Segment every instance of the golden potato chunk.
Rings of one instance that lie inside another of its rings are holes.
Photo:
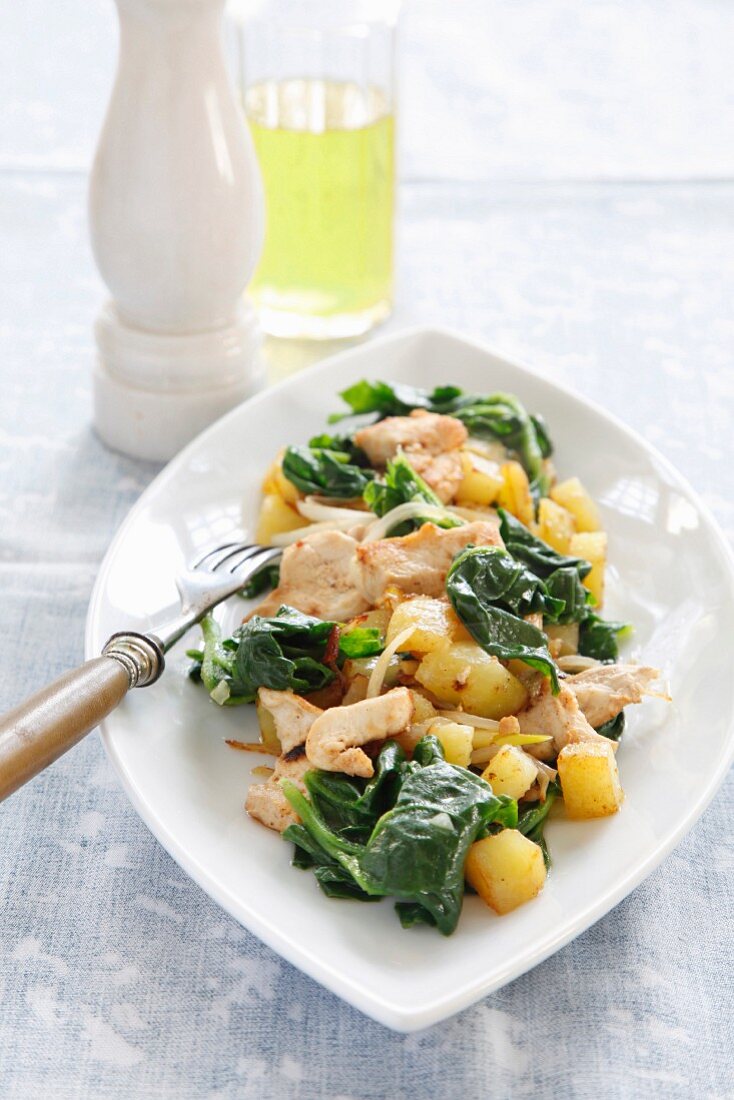
[[[262,743],[274,756],[280,756],[282,749],[280,740],[276,731],[276,726],[274,717],[272,713],[258,697],[256,700],[256,712],[259,725]]]
[[[554,486],[549,492],[552,500],[569,511],[575,519],[577,532],[594,532],[602,530],[601,518],[596,504],[577,477],[573,477]]]
[[[455,706],[461,706],[466,712],[489,718],[497,719],[518,712],[527,702],[527,693],[523,684],[495,658],[488,655],[473,641],[445,642],[425,655],[415,673],[415,679],[438,699]]]
[[[504,477],[499,463],[475,453],[464,450],[461,456],[463,476],[456,493],[457,505],[471,507],[489,507],[496,502],[504,485]]]
[[[272,538],[276,535],[307,526],[307,521],[293,508],[283,500],[276,492],[264,496],[261,506],[256,531],[256,541],[262,545],[270,545]]]
[[[624,798],[612,743],[590,741],[570,744],[564,747],[558,755],[557,766],[562,789],[566,814],[570,818],[580,820],[608,816],[618,812]]]
[[[413,631],[404,644],[404,650],[419,653],[427,653],[441,646],[454,637],[460,624],[453,610],[447,601],[423,596],[416,596],[401,603],[396,607],[391,617],[387,634],[387,644],[408,628]]]
[[[571,537],[570,550],[572,555],[584,558],[592,564],[592,569],[584,579],[583,583],[594,596],[599,608],[603,604],[605,584],[605,570],[607,554],[607,535],[603,532],[579,533]]]
[[[519,748],[508,744],[503,746],[491,760],[481,775],[492,787],[495,794],[503,794],[515,799],[520,799],[536,781],[537,769],[531,758]]]
[[[282,468],[282,458],[284,453],[282,450],[269,468],[265,476],[262,487],[265,494],[278,494],[286,503],[294,504],[304,496],[289,479],[285,477]]]
[[[465,877],[486,904],[500,914],[505,914],[537,896],[543,887],[546,877],[546,869],[540,847],[514,829],[505,829],[498,833],[476,842],[470,847],[465,866]]]
[[[538,536],[559,553],[568,555],[571,539],[576,530],[576,522],[573,515],[565,508],[550,498],[542,498],[539,503],[538,516]]]
[[[473,727],[455,722],[439,719],[430,725],[429,732],[437,737],[444,750],[445,758],[448,763],[464,767],[469,767],[473,748]]]
[[[528,527],[532,526],[534,522],[534,506],[528,478],[524,469],[518,461],[509,461],[501,467],[504,483],[498,497],[498,504],[512,514]]]

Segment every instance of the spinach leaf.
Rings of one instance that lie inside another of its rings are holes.
[[[584,559],[560,554],[530,531],[521,521],[501,507],[498,511],[500,518],[500,532],[506,548],[516,558],[524,562],[536,576],[545,579],[558,569],[569,568],[575,569],[581,579],[585,578],[591,570],[591,563]]]
[[[231,638],[222,639],[219,627],[210,615],[201,622],[204,639],[204,651],[192,650],[188,652],[196,662],[189,675],[203,682],[215,701],[230,706],[254,701],[258,688],[262,686],[278,690],[292,690],[299,694],[307,694],[328,685],[335,677],[333,662],[324,663],[328,650],[335,646],[334,634],[339,644],[332,650],[339,661],[348,658],[373,656],[383,651],[384,640],[378,628],[356,627],[341,634],[339,624],[308,616],[284,604],[274,617],[255,616],[237,630]]]
[[[351,407],[349,412],[332,414],[329,418],[329,423],[335,423],[345,418],[376,412],[380,417],[404,415],[417,408],[433,411],[439,406],[448,405],[463,394],[459,387],[451,386],[436,387],[431,391],[406,385],[363,380],[353,385],[340,393],[341,398]]]
[[[543,854],[545,865],[548,870],[551,865],[551,858],[544,835],[544,830],[548,815],[556,798],[560,795],[561,791],[559,784],[552,782],[547,789],[545,801],[533,804],[519,815],[517,828],[521,833],[540,846]]]
[[[564,624],[583,621],[589,613],[589,604],[593,602],[593,596],[584,586],[581,580],[577,569],[572,567],[564,567],[556,570],[547,577],[545,583],[548,593],[558,601],[563,602],[563,608],[557,615],[550,613],[546,616],[549,621]]]
[[[346,631],[340,632],[339,639],[339,652],[342,657],[354,659],[370,657],[381,653],[384,648],[384,638],[382,633],[378,628],[360,627],[354,627]]]
[[[630,624],[605,620],[591,612],[580,627],[578,651],[581,655],[594,658],[605,663],[610,663],[616,661],[619,655],[618,640],[631,634],[632,628]]]
[[[279,564],[275,563],[262,569],[253,576],[243,588],[239,594],[246,599],[254,598],[268,589],[278,587],[280,570]]]
[[[406,456],[401,453],[395,459],[388,461],[385,479],[375,479],[369,483],[364,492],[365,503],[380,518],[400,504],[412,501],[424,502],[443,509],[442,502],[420,475],[414,470]],[[418,517],[397,525],[388,533],[393,536],[406,534],[428,520]],[[444,528],[460,526],[462,521],[446,513],[445,518],[430,521]]]
[[[445,763],[439,740],[429,735],[420,740],[411,763],[406,762],[401,749],[385,744],[378,759],[375,775],[358,799],[346,787],[336,798],[334,789],[310,772],[306,778],[310,800],[291,782],[283,779],[281,786],[310,838],[310,847],[291,826],[283,835],[293,840],[320,866],[335,863],[350,876],[354,887],[370,896],[393,896],[399,900],[398,911],[403,924],[434,923],[444,935],[452,933],[458,920],[464,896],[464,864],[469,847],[487,826],[495,822],[513,828],[518,820],[515,800],[495,796],[486,782],[468,770]],[[369,834],[355,841],[354,815],[361,812],[372,818],[379,813]],[[314,844],[322,854],[314,855]],[[360,781],[346,781],[350,787]]]
[[[219,624],[208,614],[201,622],[204,646],[202,650],[188,650],[187,655],[193,658],[195,663],[188,673],[192,680],[203,683],[206,689],[220,705],[235,706],[249,701],[245,696],[245,689],[238,672],[236,664],[236,642],[230,638],[223,640]]]
[[[305,616],[291,608],[282,607],[274,618],[252,617],[235,635],[237,645],[235,664],[247,701],[254,701],[258,688],[262,686],[278,690],[291,690],[299,694],[309,693],[324,687],[334,679],[335,672],[321,662],[334,624]]]
[[[317,450],[327,450],[346,454],[349,462],[361,467],[368,468],[370,464],[367,454],[356,444],[351,436],[322,433],[309,439],[309,448]]]
[[[555,613],[549,611],[546,616],[552,622],[566,623],[583,621],[588,613],[588,605],[594,599],[581,582],[591,569],[591,563],[581,558],[560,554],[533,533],[515,517],[503,509],[497,509],[500,516],[500,532],[507,549],[517,560],[522,561],[535,576],[544,579],[548,594],[563,603],[563,608]]]
[[[465,581],[482,601],[502,607],[520,617],[534,613],[540,613],[554,620],[564,611],[565,604],[563,598],[559,599],[551,595],[544,582],[532,573],[522,562],[517,560],[507,551],[499,547],[483,547],[470,548],[463,552],[461,559],[461,572]]]
[[[545,633],[494,602],[493,590],[490,586],[480,592],[473,588],[476,572],[473,561],[478,547],[463,552],[455,558],[446,580],[446,591],[459,618],[485,652],[504,661],[518,659],[541,672],[550,679],[553,693],[559,692],[557,669],[549,653]]]
[[[549,458],[553,455],[554,448],[549,435],[547,424],[543,416],[539,414],[531,414],[530,418],[533,425],[540,450],[543,458]]]
[[[343,499],[353,499],[361,496],[369,482],[374,476],[373,471],[364,469],[349,462],[349,457],[345,452],[316,448],[291,446],[286,449],[282,462],[283,475],[303,493]]]
[[[616,716],[600,726],[596,728],[596,732],[616,742],[619,742],[625,729],[625,713],[622,709]]]

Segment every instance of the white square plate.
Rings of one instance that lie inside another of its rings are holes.
[[[671,688],[673,705],[653,700],[631,710],[618,758],[627,801],[616,817],[583,824],[554,819],[547,830],[554,866],[541,898],[504,917],[495,917],[476,896],[467,898],[457,932],[447,939],[427,927],[403,931],[388,900],[371,906],[329,900],[319,892],[314,877],[289,867],[291,846],[247,817],[242,807],[253,764],[262,762],[224,746],[224,737],[256,738],[256,722],[252,708],[215,709],[203,691],[186,679],[185,645],[171,653],[166,674],[153,688],[133,693],[103,725],[103,741],[133,804],[160,842],[209,895],[275,950],[334,992],[390,1028],[411,1032],[451,1015],[537,964],[601,917],[650,873],[704,811],[734,755],[732,716],[734,700],[734,568],[729,548],[698,498],[661,455],[603,411],[505,358],[442,331],[420,330],[357,348],[324,362],[243,404],[202,434],[159,475],[129,514],[105,558],[89,608],[86,653],[96,655],[111,632],[126,628],[149,630],[175,600],[174,573],[206,547],[253,531],[262,474],[279,447],[322,431],[328,413],[340,407],[336,392],[364,376],[427,386],[448,382],[479,392],[510,390],[547,419],[556,448],[554,460],[562,477],[578,473],[600,503],[610,543],[608,616],[632,621],[637,631],[625,654],[662,668]],[[235,599],[221,613],[228,627],[238,622],[244,606]]]

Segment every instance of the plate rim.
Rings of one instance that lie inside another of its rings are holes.
[[[734,715],[730,715],[725,749],[697,800],[676,826],[632,873],[616,880],[610,888],[574,916],[568,927],[489,979],[480,976],[460,990],[409,1009],[365,988],[356,978],[344,974],[284,935],[206,871],[160,820],[155,810],[139,796],[133,780],[119,755],[106,720],[99,725],[102,743],[128,799],[147,828],[186,874],[224,910],[287,961],[379,1023],[404,1034],[424,1029],[475,1003],[530,970],[585,931],[615,907],[661,864],[701,817],[722,784],[734,759]],[[93,640],[108,576],[120,545],[151,496],[167,484],[190,456],[247,407],[256,406],[302,378],[328,371],[368,349],[379,352],[382,347],[424,339],[446,338],[500,360],[532,380],[539,380],[596,413],[617,428],[655,461],[698,511],[720,559],[734,600],[734,550],[706,503],[676,467],[656,447],[601,404],[500,349],[441,325],[414,325],[337,352],[259,391],[206,427],[158,472],[129,510],[113,536],[101,562],[89,602],[85,625],[85,660],[98,655]]]

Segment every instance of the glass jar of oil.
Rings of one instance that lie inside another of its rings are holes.
[[[243,104],[261,168],[266,202],[266,231],[262,255],[249,290],[258,308],[264,330],[275,336],[330,339],[361,335],[388,316],[392,304],[395,182],[394,125],[394,18],[375,21],[375,5],[370,3],[370,21],[343,22],[347,9],[359,7],[343,0],[308,5],[282,2],[270,5],[242,25],[240,57]],[[385,6],[396,16],[394,2]],[[303,26],[304,8],[310,24]],[[322,20],[312,22],[320,8]]]

